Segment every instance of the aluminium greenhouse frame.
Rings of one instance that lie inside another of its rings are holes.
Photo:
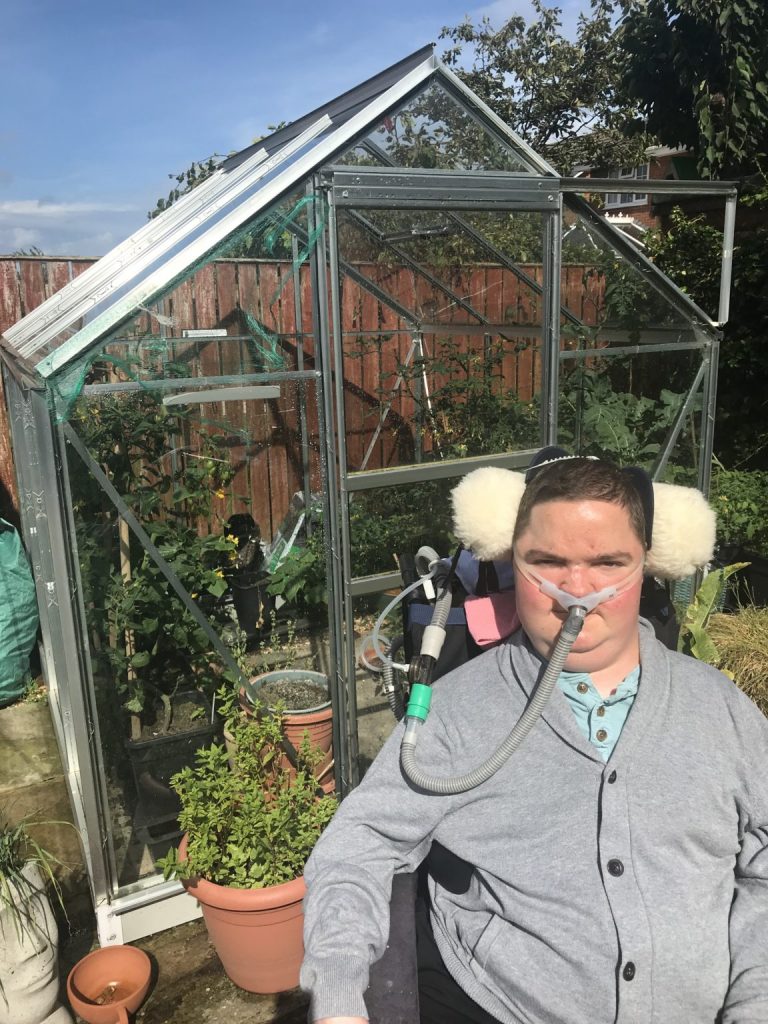
[[[51,394],[55,383],[140,308],[159,302],[174,283],[205,259],[234,232],[300,186],[307,196],[307,224],[288,223],[297,282],[301,249],[309,266],[311,311],[302,308],[301,288],[293,290],[297,325],[311,313],[316,365],[305,366],[301,342],[296,371],[221,374],[153,383],[158,388],[257,389],[287,381],[316,388],[324,470],[323,503],[328,541],[329,655],[338,785],[344,794],[359,780],[354,600],[400,585],[399,575],[392,572],[355,573],[349,511],[352,497],[377,489],[456,478],[484,464],[523,469],[538,446],[558,441],[560,367],[594,356],[594,350],[563,348],[560,327],[581,324],[561,293],[561,249],[566,211],[640,272],[688,326],[690,337],[677,341],[665,331],[648,331],[640,342],[617,333],[617,346],[600,350],[601,357],[690,349],[702,359],[653,465],[654,475],[660,479],[701,394],[698,486],[707,493],[714,424],[719,330],[727,320],[736,197],[732,182],[633,181],[633,190],[662,194],[716,194],[726,198],[719,312],[713,321],[579,197],[616,189],[615,180],[561,178],[426,48],[223,163],[210,178],[7,331],[1,350],[16,461],[24,537],[33,565],[41,616],[42,660],[76,821],[82,831],[101,944],[129,941],[199,914],[178,883],[151,877],[121,889],[115,883],[87,633],[67,460],[75,449],[191,614],[211,633],[211,644],[228,654],[193,601],[103,473],[78,442],[70,426],[57,420]],[[425,337],[436,333],[488,337],[508,330],[407,251],[408,239],[390,240],[371,218],[379,212],[430,211],[436,211],[541,302],[541,323],[524,331],[541,339],[541,412],[536,443],[493,454],[422,461],[419,447],[412,463],[371,469],[368,460],[389,409],[385,406],[361,464],[353,469],[348,460],[345,395],[347,325],[342,290],[349,281],[398,317],[413,360],[423,359]],[[521,170],[403,167],[370,136],[371,129],[434,81],[490,139],[514,153]],[[468,322],[432,321],[345,257],[339,227],[344,218],[427,284],[441,291]],[[536,215],[542,222],[542,278],[540,282],[471,222],[476,213]],[[338,164],[339,157],[356,144],[377,166]],[[126,392],[134,384],[85,384],[84,394]],[[301,459],[306,480],[309,454],[304,443]],[[322,197],[324,216],[316,215],[314,197]]]

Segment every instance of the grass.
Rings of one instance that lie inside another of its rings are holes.
[[[753,700],[764,715],[768,716],[768,608],[745,606],[735,613],[719,613],[711,617],[707,630],[721,657],[719,667],[733,677],[740,689]]]

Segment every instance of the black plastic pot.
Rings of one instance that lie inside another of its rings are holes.
[[[266,589],[267,577],[257,572],[245,572],[232,575],[228,580],[239,626],[250,642],[261,635],[262,626],[269,618],[270,596]]]
[[[210,723],[210,704],[204,696],[195,690],[175,694],[171,699],[172,707],[191,700],[203,709],[206,715],[196,727],[177,733],[159,733],[146,739],[126,741],[126,748],[131,766],[137,793],[137,805],[133,823],[136,828],[149,830],[154,837],[180,835],[176,819],[180,809],[180,801],[170,783],[172,776],[193,762],[195,751],[216,741],[221,729],[220,722]]]
[[[717,564],[723,566],[739,562],[751,563],[732,577],[725,600],[725,609],[736,610],[741,606],[750,604],[760,607],[768,607],[768,557],[738,545],[723,545],[717,551]]]

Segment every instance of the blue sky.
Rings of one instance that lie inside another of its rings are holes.
[[[49,255],[101,256],[146,221],[146,213],[172,186],[168,174],[185,170],[193,160],[246,147],[272,123],[292,120],[437,38],[442,26],[458,24],[468,13],[475,21],[487,14],[496,25],[515,13],[530,16],[529,0],[385,0],[381,3],[341,0],[328,2],[244,0],[166,2],[162,0],[137,0],[124,4],[108,0],[3,0],[0,45],[3,103],[0,119],[0,255],[36,245]],[[582,0],[563,0],[565,26],[572,25]]]

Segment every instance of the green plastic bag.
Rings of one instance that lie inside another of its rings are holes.
[[[39,621],[35,587],[27,559],[17,532],[12,525],[0,518],[0,708],[12,703],[24,693],[29,671],[29,656],[36,639]]]

